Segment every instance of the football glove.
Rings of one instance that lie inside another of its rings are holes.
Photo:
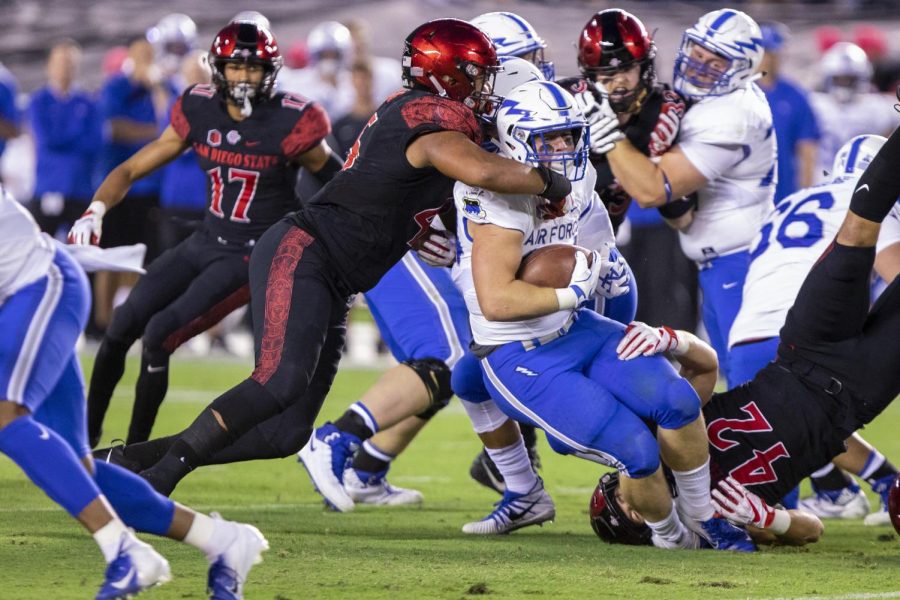
[[[553,202],[558,202],[565,199],[571,192],[572,188],[571,183],[565,176],[545,166],[534,167],[543,180],[545,185],[544,189],[539,195]]]
[[[776,509],[768,505],[764,500],[748,490],[731,476],[719,482],[711,492],[713,506],[727,519],[738,526],[752,526],[762,529],[768,529],[777,534],[783,534],[790,527],[790,516],[787,511]]]
[[[630,276],[626,261],[612,244],[606,242],[600,250],[601,268],[597,286],[594,292],[607,299],[613,298],[629,293]]]
[[[456,256],[457,249],[455,236],[449,232],[431,229],[428,233],[424,240],[417,248],[416,252],[420,259],[431,267],[449,267],[454,263]]]
[[[601,255],[596,251],[591,251],[591,264],[589,266],[587,258],[583,252],[577,251],[575,255],[575,263],[569,285],[565,288],[559,288],[555,290],[557,295],[560,310],[569,309],[576,309],[590,300],[593,291],[597,285],[601,270]]]
[[[616,349],[619,360],[631,360],[640,356],[651,356],[663,352],[671,352],[679,355],[678,349],[685,349],[676,331],[667,326],[655,328],[639,321],[633,321],[627,327],[624,335]]]
[[[617,114],[613,110],[608,102],[603,102],[599,109],[586,116],[590,129],[590,153],[597,155],[602,155],[613,149],[618,141],[624,140],[625,136],[620,127]]]
[[[92,201],[88,208],[83,214],[72,226],[68,234],[67,241],[70,244],[81,245],[98,245],[100,240],[102,231],[102,220],[107,208],[104,203],[99,201]]]

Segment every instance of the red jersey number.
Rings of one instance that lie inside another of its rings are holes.
[[[248,213],[255,196],[258,184],[260,172],[235,168],[228,168],[228,183],[241,182],[241,187],[236,202],[229,218],[232,222],[249,223]],[[211,198],[209,209],[211,213],[220,218],[225,217],[222,207],[225,184],[221,167],[217,167],[206,172],[210,178],[210,194]]]
[[[352,167],[358,157],[360,150],[362,137],[368,129],[370,127],[379,120],[376,112],[371,117],[362,131],[357,138],[348,155],[342,168],[342,170],[346,170]]]
[[[737,441],[726,438],[723,434],[729,431],[752,433],[772,432],[772,427],[755,402],[750,402],[739,409],[750,417],[746,419],[730,419],[722,418],[712,421],[707,427],[709,441],[712,446],[721,451],[726,451],[739,445]],[[754,485],[774,482],[779,479],[771,464],[781,458],[790,458],[789,454],[783,443],[778,442],[764,450],[753,449],[754,456],[731,470],[728,474],[744,485]]]

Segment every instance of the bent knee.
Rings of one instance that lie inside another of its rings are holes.
[[[679,378],[668,385],[665,392],[665,403],[658,413],[656,423],[661,427],[667,429],[678,429],[692,423],[700,416],[701,404],[699,397],[694,389],[686,380]]]

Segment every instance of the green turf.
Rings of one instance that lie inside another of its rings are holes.
[[[186,478],[173,497],[204,510],[220,510],[225,517],[253,522],[268,536],[272,549],[252,573],[246,593],[248,599],[379,598],[627,598],[764,598],[808,595],[834,597],[898,597],[889,593],[900,589],[900,543],[890,528],[866,528],[859,522],[828,523],[823,541],[806,549],[774,548],[750,556],[710,552],[674,552],[603,545],[586,522],[587,500],[600,471],[588,462],[556,456],[543,444],[544,476],[558,509],[557,523],[491,539],[474,539],[461,535],[459,526],[488,512],[497,497],[468,480],[469,461],[480,447],[460,406],[451,404],[396,463],[390,479],[397,485],[418,487],[427,499],[420,509],[380,509],[363,507],[348,515],[325,512],[302,469],[291,459],[204,468]],[[80,528],[31,485],[7,459],[0,459],[0,599],[91,599],[102,579],[103,561],[92,541]],[[169,401],[164,405],[156,433],[170,433],[187,424],[210,399],[248,373],[243,365],[175,361]],[[175,579],[170,584],[141,596],[150,599],[204,598],[206,562],[196,550],[166,540],[153,543],[170,559]],[[323,412],[323,418],[335,417],[377,377],[377,372],[342,371]],[[124,435],[136,365],[129,360],[129,370],[114,399],[105,438]],[[895,434],[900,406],[895,406],[863,433],[891,456],[900,457],[900,443]]]

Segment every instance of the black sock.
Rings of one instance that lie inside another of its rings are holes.
[[[841,469],[834,467],[831,471],[820,477],[810,477],[818,491],[830,491],[839,490],[850,486],[854,483],[851,477]]]
[[[343,432],[353,434],[361,440],[365,440],[371,437],[375,434],[365,422],[362,417],[352,410],[347,410],[341,417],[334,422],[334,425]]]
[[[364,471],[374,473],[385,471],[389,468],[391,462],[371,454],[368,450],[371,446],[371,442],[367,442],[360,447],[353,460],[351,467],[359,471]]]
[[[132,343],[119,341],[108,337],[104,337],[98,350],[91,376],[87,400],[87,412],[89,444],[94,447],[99,443],[102,432],[102,425],[113,394],[116,386],[124,372],[127,352]]]
[[[861,217],[874,222],[882,222],[900,196],[900,130],[895,130],[877,154],[861,177],[851,198],[850,211]]]
[[[140,370],[136,386],[135,401],[128,433],[126,444],[132,444],[142,442],[149,439],[154,424],[161,404],[167,392],[168,382],[169,353],[161,350],[150,350],[145,348],[142,354]]]
[[[882,465],[865,480],[871,485],[874,485],[878,480],[889,476],[897,474],[897,468],[888,460],[886,458]]]

